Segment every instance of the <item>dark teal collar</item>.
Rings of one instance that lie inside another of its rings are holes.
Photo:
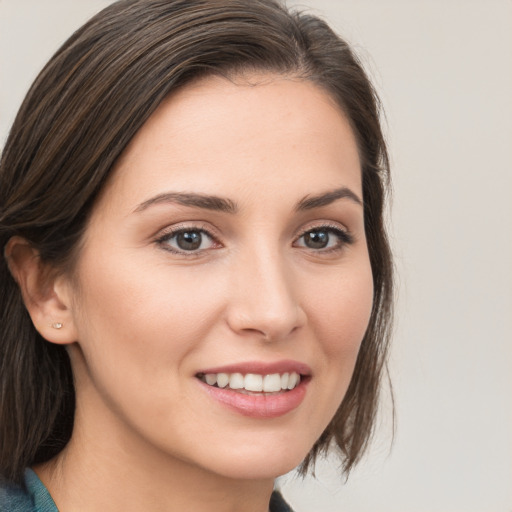
[[[22,487],[9,484],[0,485],[0,510],[11,512],[59,512],[48,491],[35,473],[30,469],[26,469],[24,475],[24,482]]]

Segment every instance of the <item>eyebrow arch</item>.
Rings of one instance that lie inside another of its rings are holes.
[[[140,204],[134,211],[134,213],[142,212],[152,206],[159,204],[172,203],[204,209],[229,213],[233,214],[238,212],[238,206],[231,200],[215,196],[196,193],[166,192],[153,197]]]
[[[343,187],[314,196],[305,196],[297,205],[296,210],[299,211],[309,210],[328,205],[339,199],[348,199],[363,207],[363,201],[352,191],[348,187]]]

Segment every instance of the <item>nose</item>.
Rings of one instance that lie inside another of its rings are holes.
[[[263,251],[258,253],[252,253],[246,258],[242,258],[236,268],[231,282],[232,286],[231,300],[228,306],[227,319],[229,325],[232,330],[243,336],[255,335],[266,341],[276,341],[285,339],[306,323],[306,315],[300,303],[297,284],[294,280],[293,270],[283,257],[275,252]]]

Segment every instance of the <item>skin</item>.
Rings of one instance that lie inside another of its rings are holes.
[[[360,163],[354,135],[342,112],[327,94],[311,82],[271,75],[240,78],[234,82],[211,77],[182,89],[166,99],[128,146],[94,209],[73,276],[57,276],[49,293],[42,293],[29,309],[38,328],[51,342],[67,344],[76,380],[77,410],[72,441],[56,459],[36,469],[62,511],[132,510],[267,511],[274,478],[299,464],[330,421],[346,392],[371,311],[373,284],[364,229],[363,206],[351,197],[341,197],[324,205],[298,211],[296,206],[305,199],[345,188],[362,199]],[[250,361],[267,363],[289,359],[308,365],[311,373],[304,399],[294,410],[275,418],[255,418],[242,415],[211,398],[195,375],[199,370]],[[237,205],[237,213],[188,206],[169,201],[146,202],[167,192],[197,193],[222,197]],[[168,232],[178,228],[204,231],[200,251],[176,252],[176,240]],[[328,235],[327,249],[308,248],[304,234],[314,229]],[[345,243],[334,229],[349,233],[352,243]],[[64,322],[61,330],[47,327],[56,321]]]

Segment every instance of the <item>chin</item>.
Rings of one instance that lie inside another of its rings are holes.
[[[224,453],[222,457],[215,457],[215,460],[210,460],[211,464],[207,464],[215,473],[228,478],[254,480],[274,479],[291,471],[299,465],[300,465],[309,452],[311,446],[293,446],[288,443],[284,442],[277,446],[271,444],[264,446],[260,443],[256,443],[251,446],[237,447],[234,446],[228,453]]]

